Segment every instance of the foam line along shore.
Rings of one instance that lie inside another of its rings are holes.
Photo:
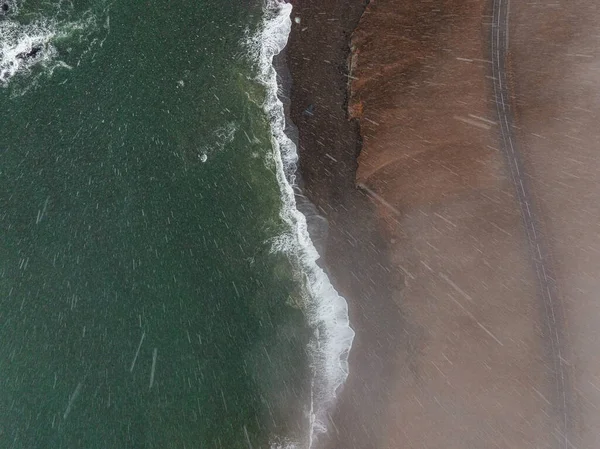
[[[348,374],[348,357],[355,333],[349,324],[347,302],[334,289],[324,271],[317,263],[319,256],[309,234],[306,217],[298,210],[295,198],[294,187],[296,182],[298,156],[295,143],[286,134],[286,118],[283,104],[278,95],[280,88],[273,58],[285,48],[291,27],[292,4],[271,0],[266,3],[264,24],[257,40],[259,48],[258,55],[261,81],[268,90],[264,108],[271,122],[273,137],[273,155],[277,168],[277,177],[282,193],[282,217],[289,226],[290,232],[274,242],[274,250],[286,252],[305,281],[305,314],[314,333],[310,349],[313,367],[312,400],[310,423],[311,441],[315,434],[326,432],[326,418],[329,408],[335,399],[337,389],[343,384]]]

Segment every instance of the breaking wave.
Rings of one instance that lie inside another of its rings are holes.
[[[45,73],[50,75],[58,68],[72,69],[72,66],[63,61],[57,47],[60,43],[78,36],[82,38],[99,28],[98,17],[90,12],[85,13],[77,20],[69,20],[63,10],[51,11],[45,14],[39,12],[27,13],[15,3],[10,13],[0,18],[0,87],[7,87],[12,80],[20,75],[25,76],[35,73]],[[104,28],[108,31],[108,14],[104,20]]]
[[[273,58],[282,51],[286,44],[291,28],[291,5],[280,0],[265,0],[265,17],[258,33],[252,37],[249,43],[253,58],[258,65],[259,81],[266,87],[266,98],[263,106],[271,125],[273,151],[272,155],[282,196],[282,217],[289,227],[289,231],[275,239],[273,251],[281,251],[287,254],[295,268],[303,277],[305,291],[303,308],[309,324],[314,331],[310,344],[310,355],[312,366],[312,398],[309,413],[308,445],[309,448],[317,435],[326,431],[327,412],[335,399],[338,388],[344,383],[348,375],[348,357],[355,334],[349,323],[347,302],[335,290],[324,271],[318,266],[317,261],[320,257],[309,235],[306,217],[298,210],[294,192],[298,156],[295,143],[285,134],[286,122],[284,107],[278,96],[277,73],[273,64]],[[288,443],[287,448],[297,447],[296,443]],[[279,443],[271,447],[283,447]]]

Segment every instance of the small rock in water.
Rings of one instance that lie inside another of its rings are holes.
[[[42,48],[38,46],[33,46],[29,51],[20,53],[16,56],[21,59],[33,58],[35,57],[41,52]]]
[[[301,19],[300,17],[296,17],[295,16],[294,21],[296,24],[300,24],[301,23]]]
[[[204,163],[207,159],[207,155],[205,153],[199,156],[200,161]]]

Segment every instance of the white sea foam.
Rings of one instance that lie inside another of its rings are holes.
[[[78,21],[71,21],[55,17],[47,17],[37,14],[33,19],[23,20],[16,9],[11,10],[11,15],[0,20],[0,87],[7,87],[12,79],[19,74],[24,75],[30,74],[36,68],[41,68],[43,72],[50,74],[57,68],[72,68],[59,58],[59,53],[56,47],[57,43],[74,35],[93,31],[97,26],[94,15],[90,13],[85,14]]]
[[[313,367],[312,398],[307,442],[308,448],[319,433],[325,432],[327,411],[335,399],[337,390],[348,377],[348,355],[355,335],[349,324],[347,303],[334,289],[326,274],[316,263],[319,256],[309,236],[306,218],[297,209],[293,190],[294,176],[298,157],[295,144],[285,133],[285,117],[283,104],[278,97],[277,73],[273,65],[273,58],[285,47],[291,28],[291,5],[280,0],[265,0],[265,18],[259,33],[251,39],[251,47],[259,67],[259,81],[268,89],[264,109],[271,122],[273,157],[277,170],[277,177],[282,195],[282,217],[289,226],[290,231],[276,239],[273,250],[285,252],[303,275],[306,287],[305,312],[314,333],[310,349]],[[291,443],[285,446],[290,448],[298,446]]]
[[[50,21],[45,20],[23,25],[16,21],[5,19],[0,24],[0,85],[6,85],[18,73],[29,72],[34,65],[46,65],[55,58],[57,52],[52,42],[57,36],[57,26]],[[35,49],[40,49],[35,56],[28,57],[24,56]]]
[[[198,157],[201,162],[205,162],[215,154],[224,150],[230,142],[231,143],[235,139],[235,135],[238,129],[238,125],[234,122],[228,122],[228,123],[215,129],[212,133],[215,140],[208,145],[202,146],[198,149]]]

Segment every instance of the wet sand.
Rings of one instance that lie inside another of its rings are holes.
[[[286,53],[287,63],[292,75],[291,117],[299,131],[299,153],[304,192],[329,221],[329,232],[323,260],[333,284],[349,303],[351,323],[356,333],[350,357],[351,373],[332,412],[328,435],[319,442],[322,446],[346,448],[361,447],[380,447],[377,442],[383,434],[385,424],[371,418],[385,415],[390,399],[388,386],[396,376],[395,357],[410,346],[403,317],[393,298],[393,293],[402,280],[396,273],[392,277],[387,238],[382,231],[375,206],[364,192],[356,188],[355,177],[361,141],[356,122],[349,121],[346,108],[347,92],[347,62],[350,36],[363,11],[363,1],[333,0],[293,0],[293,18],[300,17],[300,24],[294,24]],[[311,106],[310,113],[304,112]]]
[[[362,15],[362,1],[296,1],[293,15],[302,18],[292,32],[288,56],[293,79],[292,116],[299,128],[301,168],[307,193],[331,223],[325,261],[335,285],[349,301],[351,319],[357,334],[350,361],[350,377],[332,413],[330,431],[321,444],[333,448],[600,448],[600,333],[599,271],[600,265],[600,161],[594,156],[600,143],[600,55],[597,50],[600,33],[593,31],[600,12],[591,0],[552,4],[512,4],[506,15],[504,40],[507,109],[498,109],[497,79],[491,59],[499,54],[491,44],[493,1],[408,2],[397,0],[373,0]],[[507,129],[513,137],[522,162],[516,175],[504,137]],[[353,54],[350,78],[345,70],[351,31]],[[509,129],[500,126],[505,115],[511,116]],[[518,189],[521,182],[527,185],[525,198]],[[347,106],[347,79],[351,80],[349,101]],[[356,141],[359,122],[362,146]],[[545,249],[536,255],[537,242]],[[354,120],[347,120],[346,105]],[[541,282],[539,271],[548,270]]]

